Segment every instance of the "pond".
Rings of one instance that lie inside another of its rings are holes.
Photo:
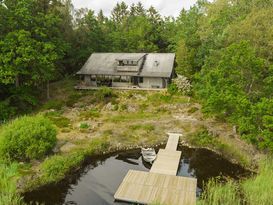
[[[114,202],[113,196],[119,185],[129,169],[145,171],[149,171],[151,165],[143,161],[140,153],[140,149],[136,149],[128,151],[118,152],[112,154],[99,157],[95,157],[88,159],[85,166],[75,174],[55,185],[46,186],[38,190],[25,194],[25,201],[30,204],[30,202],[38,202],[47,205],[92,205],[127,204],[120,202]],[[198,181],[197,196],[202,192],[203,184],[213,177],[220,176],[224,180],[225,176],[236,180],[249,175],[250,173],[239,166],[232,163],[211,151],[204,149],[195,149],[182,146],[177,149],[182,151],[182,155],[178,172],[178,176],[195,177]]]

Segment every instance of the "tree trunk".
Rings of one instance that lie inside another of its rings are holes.
[[[49,85],[49,81],[47,81],[47,99],[50,99],[50,92]]]
[[[17,75],[16,74],[15,80],[15,84],[16,88],[19,88],[20,84],[19,80],[19,76]]]

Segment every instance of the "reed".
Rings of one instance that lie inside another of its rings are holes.
[[[238,187],[236,183],[230,180],[225,184],[222,184],[217,181],[217,179],[214,179],[209,181],[203,194],[202,195],[201,200],[199,200],[197,204],[200,205],[232,205],[240,205],[240,198],[237,193]]]
[[[273,204],[273,160],[271,159],[267,159],[261,163],[258,175],[243,182],[242,185],[242,189],[244,194],[244,198],[246,202],[246,204],[251,205],[258,205],[256,204],[262,205],[266,205]]]
[[[233,180],[229,180],[224,184],[219,182],[215,179],[211,180],[206,186],[206,188],[204,192],[198,201],[198,205],[233,205],[241,204],[254,205],[267,205],[272,204],[273,200],[273,188],[272,190],[273,184],[273,162],[272,158],[261,162],[258,174],[248,179],[246,179],[240,182],[234,182]]]
[[[16,188],[16,181],[18,177],[18,165],[14,163],[10,165],[0,164],[0,205],[22,205],[24,204],[21,196],[17,193]]]

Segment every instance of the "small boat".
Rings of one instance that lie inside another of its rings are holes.
[[[144,160],[144,161],[148,162],[152,164],[152,163],[156,158],[156,153],[154,148],[141,148],[141,153]]]

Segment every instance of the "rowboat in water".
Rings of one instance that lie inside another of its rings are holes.
[[[152,164],[152,163],[156,158],[156,153],[154,148],[141,148],[141,153],[144,160],[144,161],[148,162]]]

